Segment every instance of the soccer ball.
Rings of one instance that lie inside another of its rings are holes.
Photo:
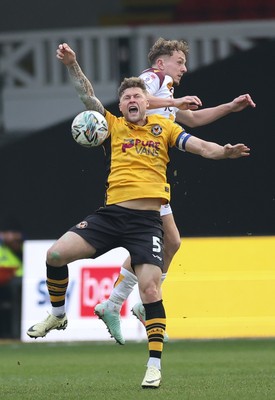
[[[86,147],[94,147],[98,146],[102,144],[106,138],[108,134],[108,125],[106,120],[104,116],[99,112],[90,110],[86,110],[86,111],[79,113],[74,119],[72,123],[71,128],[72,135],[75,141],[80,145]]]

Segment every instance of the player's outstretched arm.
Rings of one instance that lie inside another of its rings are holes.
[[[243,94],[245,95],[241,95],[236,98],[230,103],[231,105],[232,112],[237,112],[241,111],[246,108],[249,107],[255,108],[256,106],[256,105],[249,94]]]
[[[62,63],[68,67],[68,66],[72,65],[77,62],[76,59],[76,55],[75,53],[66,42],[61,44],[60,43],[56,51],[56,56]]]
[[[201,109],[196,111],[186,110],[179,110],[176,115],[176,121],[190,127],[195,127],[205,125],[215,121],[233,112],[238,112],[243,110],[248,107],[256,108],[256,105],[249,94],[245,94],[237,97],[229,103],[222,104],[218,106],[209,108]]]
[[[149,104],[148,110],[149,109],[155,109],[165,107],[173,107],[180,108],[183,110],[197,110],[199,106],[202,106],[202,103],[200,99],[196,96],[186,96],[179,98],[172,98],[168,97],[164,98],[153,96],[154,95],[148,93],[147,96]]]
[[[242,157],[246,157],[250,155],[250,148],[243,144],[237,144],[233,145],[229,144],[222,146],[216,143],[202,140],[194,136],[190,136],[186,143],[185,148],[186,151],[195,154],[199,155],[203,157],[217,160],[221,159],[225,159],[229,158],[234,159]]]
[[[86,108],[90,110],[94,110],[104,114],[104,108],[102,104],[99,99],[95,96],[93,88],[91,83],[87,77],[86,77],[77,61],[75,52],[73,51],[67,43],[63,43],[58,46],[56,53],[56,57],[67,67],[69,74],[71,80],[81,100],[84,104]]]

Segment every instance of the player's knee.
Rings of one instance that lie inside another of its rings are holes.
[[[174,254],[178,251],[181,245],[181,239],[179,235],[175,241],[174,240],[173,250]]]
[[[129,255],[124,262],[122,266],[124,268],[132,272],[131,265],[131,259]]]
[[[166,254],[170,256],[170,258],[174,258],[173,257],[179,249],[181,245],[181,240],[179,236],[177,237],[175,237],[174,240],[169,241],[165,241],[164,250]]]
[[[52,247],[47,251],[46,260],[47,264],[58,267],[63,265],[62,260],[62,259],[59,252]]]
[[[150,303],[155,302],[159,300],[159,290],[155,287],[157,286],[151,285],[144,289],[143,294],[143,302],[148,303]]]

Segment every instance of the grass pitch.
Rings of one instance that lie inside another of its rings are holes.
[[[119,346],[113,343],[27,343],[0,343],[0,399],[27,400],[61,399],[72,400],[136,400],[140,399],[175,400],[252,400],[275,399],[275,340],[262,340],[188,341],[170,342],[165,345],[162,364],[162,386],[156,390],[149,389],[145,390],[140,387],[146,368],[147,343],[128,343],[124,346]]]

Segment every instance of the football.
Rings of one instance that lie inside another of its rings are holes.
[[[106,120],[104,116],[99,112],[90,110],[86,110],[78,114],[74,119],[71,126],[71,130],[73,138],[79,145],[86,147],[94,147],[98,146],[102,144],[106,138],[108,134],[108,125]]]

